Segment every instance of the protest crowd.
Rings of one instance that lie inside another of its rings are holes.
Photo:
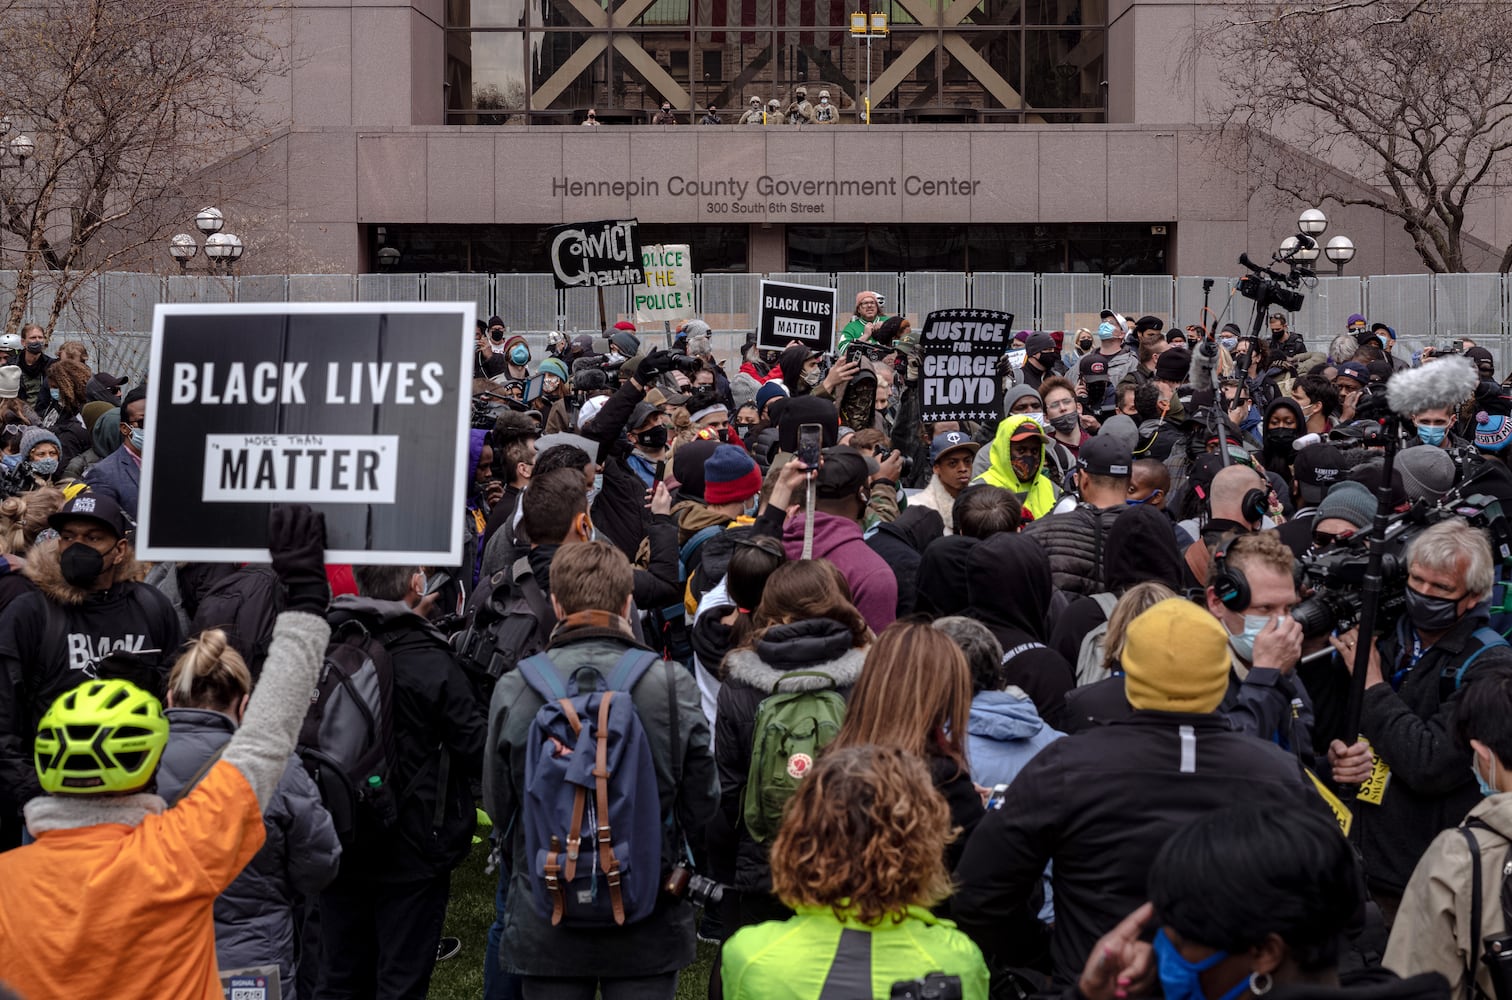
[[[41,328],[0,340],[0,998],[220,997],[227,970],[267,969],[284,998],[424,998],[438,961],[482,963],[486,998],[672,999],[702,940],[719,947],[707,996],[735,1000],[921,997],[1218,1000],[1512,1000],[1512,521],[1512,397],[1490,352],[1468,340],[1407,356],[1386,321],[1300,333],[1278,312],[1265,333],[1104,312],[1095,329],[1006,331],[985,312],[911,324],[865,291],[824,350],[747,340],[735,364],[717,360],[708,324],[551,337],[543,353],[492,316],[476,329],[461,565],[328,565],[324,516],[298,503],[270,506],[270,563],[138,562],[134,549],[148,388],[91,368],[82,344],[49,345]],[[497,917],[485,940],[442,939],[451,881],[478,836],[491,841]],[[786,113],[823,123],[826,113],[799,90]]]

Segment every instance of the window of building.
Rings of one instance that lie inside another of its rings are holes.
[[[401,254],[391,269],[398,272],[543,273],[550,270],[545,232],[549,227],[533,225],[425,225],[391,224],[367,226],[369,259],[376,261],[379,248],[395,247]],[[745,225],[643,225],[639,227],[643,245],[659,243],[688,243],[696,272],[703,273],[721,272],[746,273],[749,261],[749,227]]]
[[[1149,224],[1112,223],[1104,224],[1042,224],[945,226],[923,224],[786,226],[789,270],[797,272],[943,270],[951,271],[1142,274],[1167,273],[1168,236],[1153,236]]]
[[[1106,0],[984,0],[966,11],[946,0],[922,0],[944,13],[925,28],[900,1],[874,0],[872,9],[888,11],[893,32],[868,44],[848,34],[849,4],[836,0],[539,0],[447,0],[446,89],[449,121],[458,124],[577,124],[591,106],[604,124],[645,123],[665,99],[686,116],[690,108],[715,103],[735,120],[753,97],[789,104],[798,85],[807,85],[811,102],[819,89],[829,89],[844,121],[858,121],[869,87],[874,122],[1073,122],[1106,120]]]

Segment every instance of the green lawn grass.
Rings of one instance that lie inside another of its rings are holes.
[[[483,988],[483,964],[488,930],[494,919],[494,899],[498,876],[484,874],[489,844],[475,844],[469,858],[452,874],[450,899],[444,933],[462,940],[462,950],[455,958],[436,964],[428,996],[436,1000],[481,1000]],[[679,979],[678,1000],[704,1000],[707,995],[707,984],[717,949],[713,946],[700,943],[697,961],[683,972]]]

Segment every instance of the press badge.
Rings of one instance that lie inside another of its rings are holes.
[[[1356,797],[1357,801],[1379,806],[1383,801],[1391,775],[1389,765],[1380,757],[1376,755],[1369,778],[1362,784]]]

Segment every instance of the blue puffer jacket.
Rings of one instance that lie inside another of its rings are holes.
[[[1003,691],[983,691],[974,696],[970,707],[969,726],[969,756],[973,780],[979,785],[990,788],[998,784],[1010,784],[1025,764],[1043,748],[1064,735],[1046,724],[1038,714],[1034,702],[1021,692],[1011,689]]]
[[[314,895],[336,875],[341,851],[329,813],[321,803],[317,789],[297,759],[291,758],[271,800],[262,809],[267,840],[251,862],[214,903],[217,963],[224,970],[278,963],[284,1000],[295,1000],[295,929],[292,909],[296,895]],[[230,717],[212,710],[174,708],[167,711],[171,731],[157,775],[158,794],[170,803],[199,772],[208,758],[228,742],[237,727]]]

